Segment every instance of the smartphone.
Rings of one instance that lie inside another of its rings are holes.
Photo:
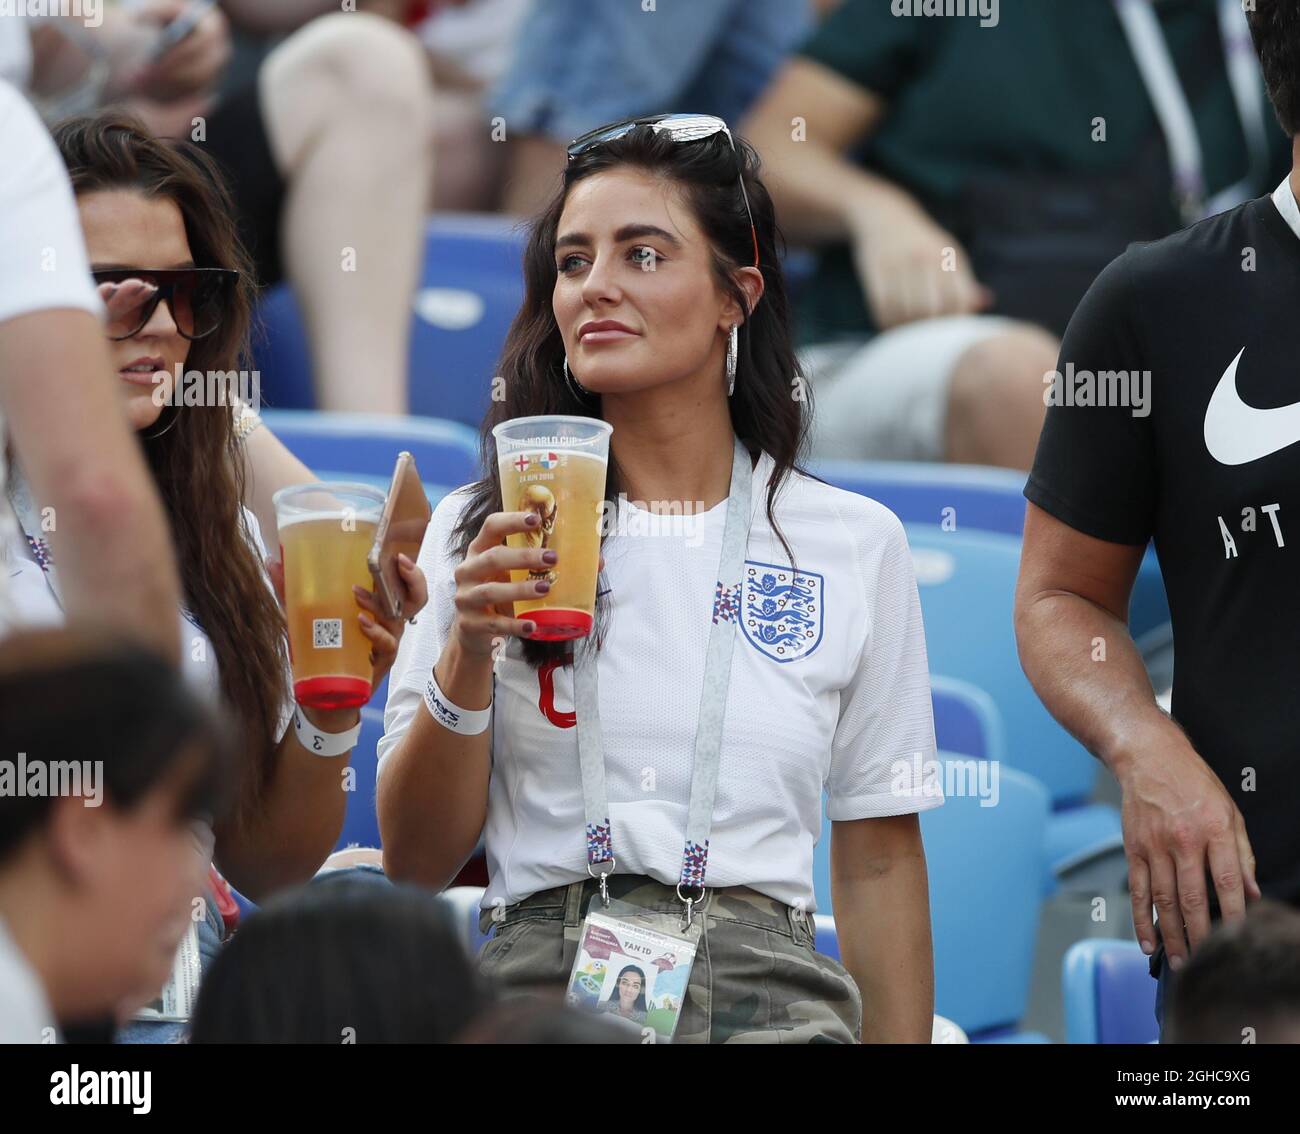
[[[153,48],[151,61],[155,63],[174,47],[193,32],[203,18],[216,4],[217,0],[195,0],[191,4],[163,28],[159,39]]]
[[[402,451],[398,456],[393,477],[368,560],[379,604],[389,618],[408,617],[416,612],[405,610],[405,588],[398,571],[397,556],[404,552],[411,560],[416,560],[432,511],[412,455]]]

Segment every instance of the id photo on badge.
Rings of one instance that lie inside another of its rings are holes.
[[[695,948],[690,941],[606,915],[590,914],[585,923],[566,998],[572,1006],[636,1027],[652,1029],[657,1040],[672,1040],[686,994]]]

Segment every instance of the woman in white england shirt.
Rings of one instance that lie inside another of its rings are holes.
[[[702,897],[708,949],[696,955],[676,1039],[929,1041],[934,1002],[925,862],[916,813],[943,800],[913,773],[934,754],[927,665],[917,593],[903,527],[883,506],[806,476],[795,464],[805,441],[810,404],[793,352],[772,207],[751,149],[708,120],[693,132],[677,117],[652,126],[623,124],[573,146],[563,187],[533,227],[525,255],[526,296],[502,355],[503,400],[494,402],[483,430],[486,478],[447,497],[437,509],[419,558],[430,580],[431,608],[398,648],[381,746],[377,809],[389,876],[445,887],[484,835],[489,877],[482,924],[497,927],[479,959],[484,975],[511,990],[563,988],[576,951],[578,916],[599,908],[587,841],[571,650],[595,647],[608,807],[616,864],[608,891],[651,908],[680,908],[683,850],[707,643],[718,620],[736,622]],[[538,583],[509,583],[508,568],[563,569],[550,551],[504,547],[505,536],[536,525],[527,512],[504,512],[490,428],[504,420],[552,412],[602,418],[613,426],[607,495],[619,523],[605,539],[594,630],[587,642],[553,643],[530,638],[536,624],[512,617],[512,601],[536,596]],[[823,790],[833,824],[833,896],[844,967],[812,950],[812,851],[820,833]],[[718,568],[733,481],[752,465],[752,497],[740,584],[724,586]],[[435,720],[439,700],[461,714],[491,709],[489,729],[474,733]],[[666,517],[646,501],[672,501],[698,515]]]

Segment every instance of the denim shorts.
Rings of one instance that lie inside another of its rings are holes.
[[[733,127],[812,28],[809,0],[656,0],[653,10],[645,11],[640,0],[548,0],[535,5],[520,29],[513,63],[486,99],[489,115],[502,117],[509,132],[544,135],[564,143],[596,127],[635,116],[667,112],[705,113],[720,116]]]
[[[860,1039],[862,1006],[859,990],[850,975],[837,961],[815,950],[812,917],[744,886],[709,890],[696,912],[702,916],[703,926],[674,1043],[854,1043]],[[539,892],[512,906],[482,911],[479,929],[495,931],[479,952],[479,969],[485,980],[503,995],[559,996],[564,990],[576,956],[581,925],[599,885],[593,879]],[[609,879],[609,896],[649,909],[679,915],[682,907],[673,887],[643,877],[616,875]]]

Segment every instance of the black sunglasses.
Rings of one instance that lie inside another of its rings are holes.
[[[217,330],[240,276],[236,270],[214,268],[159,269],[118,268],[91,271],[96,284],[125,282],[135,279],[155,286],[155,291],[127,310],[110,317],[107,336],[114,341],[129,339],[139,333],[148,323],[160,302],[166,301],[174,323],[181,336],[191,341],[202,339]]]
[[[657,133],[666,133],[676,142],[692,142],[714,137],[719,134],[725,135],[736,158],[738,180],[743,201],[749,218],[754,251],[754,267],[759,267],[759,249],[754,222],[744,183],[739,157],[730,130],[725,121],[715,116],[683,113],[654,115],[600,127],[573,140],[566,149],[569,161],[598,146],[622,137],[641,126],[649,126]]]

